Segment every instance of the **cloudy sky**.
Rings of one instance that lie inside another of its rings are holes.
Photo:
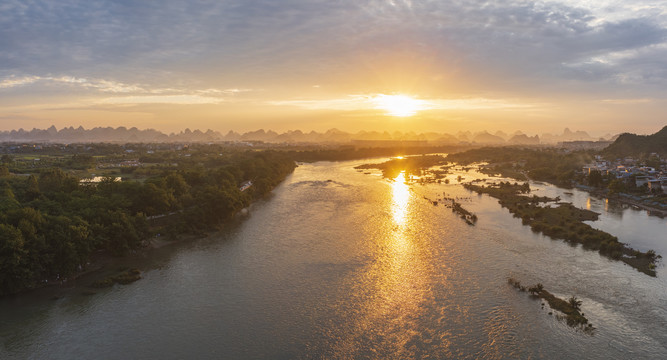
[[[667,3],[663,0],[478,1],[474,0],[241,0],[195,1],[67,0],[51,1],[3,0],[0,4],[0,130],[74,126],[132,126],[170,131],[188,128],[246,131],[261,128],[282,131],[290,129],[325,130],[334,127],[344,130],[404,130],[450,132],[468,130],[556,132],[568,127],[600,135],[625,131],[651,134],[667,124]],[[408,111],[397,117],[391,102],[407,101]]]

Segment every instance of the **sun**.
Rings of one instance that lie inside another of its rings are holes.
[[[391,95],[379,94],[372,99],[378,109],[382,109],[386,111],[386,115],[401,117],[406,117],[415,115],[418,111],[426,108],[426,103],[424,100],[420,100],[404,95]]]

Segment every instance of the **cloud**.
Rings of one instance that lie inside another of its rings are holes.
[[[369,104],[368,95],[345,95],[415,90],[435,109],[464,109],[520,108],[529,102],[502,99],[536,98],[531,104],[551,98],[588,99],[600,105],[599,99],[667,97],[667,11],[662,0],[422,0],[280,0],[199,0],[129,1],[85,0],[33,1],[7,0],[0,2],[0,93],[24,95],[23,102],[33,93],[100,99],[117,99],[115,104],[178,101],[185,103],[255,100],[303,108],[347,109]],[[317,91],[330,99],[270,100],[288,98],[302,91]],[[263,89],[261,100],[257,89]]]
[[[223,99],[212,97],[208,97],[196,95],[148,95],[144,96],[137,96],[115,97],[103,99],[97,103],[104,104],[124,105],[147,104],[164,104],[181,105],[204,104],[218,104],[224,101]]]
[[[565,75],[580,81],[600,81],[572,69],[585,62],[585,67],[612,67],[611,72],[620,74],[629,70],[623,63],[599,64],[587,60],[665,43],[667,15],[663,4],[658,0],[524,1],[475,0],[429,1],[374,0],[360,1],[289,0],[201,1],[124,2],[69,0],[54,2],[42,0],[27,4],[20,1],[4,1],[0,21],[0,69],[15,73],[47,74],[52,73],[69,73],[81,78],[115,78],[127,83],[141,76],[154,88],[159,81],[169,82],[174,75],[189,76],[218,87],[213,81],[240,75],[249,81],[275,80],[337,72],[343,74],[351,69],[367,66],[368,56],[395,52],[397,47],[420,57],[430,57],[434,67],[456,66],[458,72],[472,75],[483,72],[488,85],[507,86],[506,75],[538,84],[547,79],[557,81]],[[100,89],[130,93],[133,89],[100,85]]]
[[[4,89],[22,86],[24,85],[31,84],[39,80],[40,80],[40,78],[35,76],[27,76],[29,77],[12,78],[6,79],[2,81],[0,81],[0,89]]]
[[[173,88],[151,88],[147,85],[127,84],[111,80],[78,78],[73,76],[44,77],[36,76],[26,76],[22,77],[12,76],[0,82],[0,89],[8,90],[29,85],[36,86],[42,86],[41,92],[47,87],[59,86],[65,86],[94,91],[101,93],[124,94],[135,94],[136,96],[125,97],[107,98],[104,102],[111,103],[121,103],[127,101],[134,102],[138,101],[145,102],[164,103],[171,99],[176,103],[218,103],[223,101],[223,97],[231,97],[254,91],[252,89],[240,88],[217,89],[213,88],[201,89]],[[59,87],[56,92],[63,91]]]
[[[108,80],[79,78],[71,76],[48,77],[32,76],[26,76],[22,77],[11,77],[0,82],[0,89],[8,89],[37,83],[56,84],[74,85],[79,87],[98,90],[104,92],[120,93],[139,92],[144,92],[146,90],[136,85],[130,85]]]
[[[638,99],[605,99],[600,102],[602,102],[606,104],[629,105],[638,104],[646,104],[651,103],[655,101],[654,99],[645,98],[642,98]]]

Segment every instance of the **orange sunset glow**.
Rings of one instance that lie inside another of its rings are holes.
[[[667,13],[667,0],[0,0],[0,359],[406,359],[667,359]]]
[[[474,6],[475,12],[460,4],[405,1],[334,2],[310,6],[305,2],[268,6],[252,1],[234,6],[211,3],[186,8],[149,4],[103,5],[100,11],[66,2],[25,13],[19,5],[8,4],[4,9],[0,58],[0,130],[77,126],[88,128],[99,126],[151,128],[166,132],[187,128],[219,131],[286,130],[323,131],[333,128],[349,131],[412,131],[427,132],[490,131],[561,132],[565,126],[599,136],[625,131],[629,120],[638,132],[652,133],[661,125],[666,107],[667,82],[664,77],[664,31],[667,21],[651,4],[643,6],[614,1],[614,6],[565,0],[525,7],[518,2]]]

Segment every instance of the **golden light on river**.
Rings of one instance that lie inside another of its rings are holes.
[[[387,358],[386,354],[392,354],[391,358],[420,358],[419,350],[407,345],[415,339],[415,322],[423,317],[425,309],[424,303],[434,296],[429,281],[431,273],[435,268],[430,257],[430,249],[426,247],[422,231],[415,225],[419,215],[414,192],[406,182],[407,175],[404,169],[382,190],[384,216],[378,218],[378,222],[372,226],[374,232],[369,241],[375,244],[374,259],[365,270],[358,284],[358,293],[372,293],[365,300],[355,319],[354,328],[346,333],[346,338],[337,341],[335,358],[355,358],[359,342],[371,338],[382,339],[383,347],[375,357]]]
[[[403,225],[405,224],[408,206],[408,202],[410,197],[410,190],[408,185],[406,184],[405,171],[401,171],[392,183],[392,207],[393,219],[396,225]]]

